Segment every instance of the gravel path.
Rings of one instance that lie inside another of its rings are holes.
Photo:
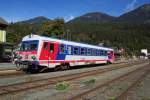
[[[55,86],[48,86],[37,89],[35,89],[18,93],[16,94],[9,95],[2,97],[1,96],[1,100],[13,100],[11,99],[18,100],[48,100],[52,99],[55,100],[66,99],[73,95],[76,95],[76,93],[82,92],[88,89],[94,88],[93,87],[103,83],[104,82],[123,74],[136,69],[137,68],[141,67],[140,65],[136,65],[136,66],[113,71],[113,73],[111,72],[102,74],[98,76],[91,76],[87,78],[82,78],[78,80],[70,82],[69,83],[70,85],[68,90],[64,91],[57,91],[55,88]],[[63,75],[67,73],[68,74],[73,73],[77,72],[76,73],[80,71],[80,72],[89,70],[93,70],[105,67],[111,67],[109,66],[102,66],[100,67],[96,67],[83,69],[71,70],[67,71],[57,72],[42,74],[31,75],[31,78],[30,75],[27,79],[27,76],[21,77],[19,77],[21,81],[21,78],[23,78],[22,82],[25,79],[29,80],[30,79],[32,80],[36,78],[38,79],[40,78],[53,76],[53,77],[58,75],[63,74]],[[86,80],[93,79],[91,78],[96,78],[96,83],[93,85],[88,86],[83,84],[84,81]],[[7,81],[6,79],[5,82]],[[4,86],[4,83],[3,84]]]
[[[9,76],[8,78],[4,77],[6,78],[1,78],[0,81],[0,86],[2,86],[14,84],[28,81],[37,80],[48,78],[54,77],[62,75],[66,75],[74,73],[78,73],[94,70],[106,68],[109,68],[115,65],[108,65],[106,66],[101,66],[93,67],[78,69],[71,70],[61,71],[52,72],[46,73],[32,74],[26,74],[22,76],[18,76],[20,75],[13,77]]]
[[[129,91],[128,94],[127,99],[130,100],[150,100],[150,74],[148,74],[144,79]]]
[[[12,69],[16,69],[16,68],[15,64],[9,63],[0,63],[0,70],[5,70]]]

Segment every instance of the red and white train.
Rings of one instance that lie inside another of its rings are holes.
[[[112,63],[114,60],[114,50],[109,48],[97,46],[86,44],[75,42],[63,40],[52,38],[35,35],[28,35],[23,38],[20,49],[18,52],[18,59],[16,62],[20,67],[22,69],[30,72],[41,71],[42,71],[47,68],[66,69],[70,67],[71,66],[81,65],[92,64],[108,63]]]

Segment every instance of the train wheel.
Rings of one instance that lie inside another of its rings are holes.
[[[61,65],[57,65],[54,69],[56,71],[60,70],[61,69]]]
[[[66,70],[70,68],[70,65],[68,64],[60,64],[62,65],[57,65],[55,68],[54,67],[55,71],[62,70]]]
[[[35,68],[29,67],[26,69],[26,73],[32,73],[30,74],[39,73],[40,72],[39,68]]]
[[[68,64],[62,64],[61,66],[61,70],[66,70],[70,68],[70,65]]]

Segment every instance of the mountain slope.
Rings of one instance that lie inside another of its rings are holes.
[[[43,16],[38,16],[40,17],[37,17],[27,20],[19,22],[17,23],[24,24],[31,24],[40,25],[47,21],[49,21],[51,20]]]
[[[150,4],[146,4],[130,12],[126,13],[122,15],[118,18],[117,19],[117,23],[118,21],[121,22],[125,22],[140,23],[150,23]]]
[[[85,23],[91,22],[89,23],[94,22],[98,23],[101,22],[107,22],[112,20],[116,18],[114,17],[103,13],[97,12],[91,12],[93,13],[88,13],[79,17],[76,18],[68,22],[68,23],[81,22],[87,22]]]
[[[150,51],[150,33],[149,35],[150,29],[150,24],[146,24],[144,23],[149,23],[150,17],[150,5],[148,4],[140,7],[134,10],[123,15],[118,18],[114,17],[101,13],[96,12],[92,13],[89,13],[82,16],[76,18],[68,22],[64,25],[59,26],[65,30],[70,30],[65,33],[69,33],[64,35],[64,37],[69,38],[69,40],[94,44],[96,45],[100,43],[104,43],[105,46],[114,46],[120,48],[125,48],[125,51],[129,53],[129,54],[135,52],[137,55],[141,48],[148,48]],[[22,37],[30,33],[40,34],[44,32],[44,28],[42,28],[38,26],[34,27],[33,23],[37,24],[42,22],[44,21],[39,20],[38,17],[37,18],[25,21],[22,22],[27,23],[29,24],[25,25],[27,24],[12,24],[10,27],[9,25],[7,31],[8,33],[7,38],[8,42],[21,41]],[[128,22],[126,23],[121,23],[123,22]],[[47,32],[51,32],[53,31],[49,31]],[[120,23],[115,23],[118,22]]]

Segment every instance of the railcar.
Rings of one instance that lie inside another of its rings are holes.
[[[25,36],[22,40],[20,50],[18,51],[18,55],[16,63],[17,67],[19,64],[19,68],[23,70],[29,72],[40,72],[48,68],[63,69],[67,69],[72,66],[81,65],[92,64],[109,63],[113,63],[114,59],[114,50],[109,48],[97,46],[86,44],[75,42],[46,37],[42,36],[34,35],[27,35],[29,36]]]

